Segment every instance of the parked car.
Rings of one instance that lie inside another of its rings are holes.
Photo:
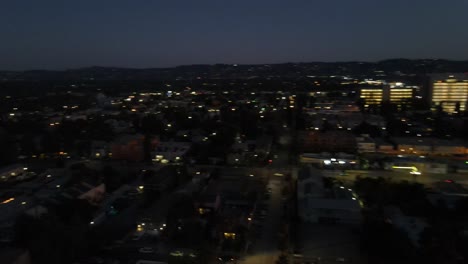
[[[144,248],[140,248],[139,251],[141,253],[154,253],[155,251],[153,248],[149,247],[142,247]]]
[[[218,256],[219,263],[226,264],[236,264],[237,262],[237,258],[235,256],[229,255],[223,255],[219,257]]]

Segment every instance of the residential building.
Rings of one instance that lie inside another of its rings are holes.
[[[299,216],[303,221],[311,223],[336,223],[358,225],[362,221],[361,208],[361,204],[357,197],[351,189],[346,189],[345,187],[334,185],[328,189],[324,183],[324,178],[321,174],[320,170],[314,168],[310,166],[303,166],[298,172],[297,192],[298,206],[298,212]]]
[[[361,135],[361,137],[357,137],[356,139],[357,143],[357,149],[359,153],[371,153],[376,152],[376,144],[374,140],[368,135]]]
[[[159,142],[155,147],[152,153],[153,161],[165,163],[170,162],[181,162],[186,154],[190,149],[192,144],[187,142],[176,142],[170,141],[168,142]]]
[[[411,137],[398,137],[393,139],[397,146],[397,151],[403,154],[431,155],[439,155],[443,156],[454,155],[464,155],[466,150],[465,142],[457,140],[446,140],[433,138]]]
[[[300,136],[302,151],[305,152],[315,153],[320,152],[331,152],[335,153],[340,152],[353,153],[356,149],[356,143],[355,136],[349,132],[345,131],[329,131],[325,132],[321,131],[308,131],[303,133]]]
[[[138,135],[124,135],[120,137],[111,143],[111,148],[112,158],[115,159],[125,160],[132,161],[142,161],[144,158],[144,146],[145,136],[137,134]],[[152,138],[150,144],[150,149],[154,149],[158,143],[158,139]]]

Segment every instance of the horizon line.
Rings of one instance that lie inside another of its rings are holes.
[[[73,68],[51,69],[38,68],[34,69],[18,70],[10,70],[0,69],[0,72],[19,72],[42,71],[60,72],[94,68],[110,68],[123,69],[138,70],[161,69],[174,69],[179,67],[194,66],[213,66],[217,65],[246,66],[270,65],[293,64],[299,64],[322,63],[379,63],[384,61],[399,60],[419,61],[424,60],[441,61],[464,62],[468,62],[468,59],[463,59],[459,60],[455,59],[433,58],[418,58],[414,59],[404,58],[389,58],[375,61],[365,60],[350,60],[326,61],[290,62],[261,63],[204,63],[184,64],[180,64],[175,66],[159,67],[142,67],[120,66],[109,66],[93,65]]]

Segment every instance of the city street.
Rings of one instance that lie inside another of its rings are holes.
[[[245,264],[274,264],[280,252],[278,248],[280,227],[283,208],[283,203],[281,195],[282,183],[281,178],[272,177],[268,183],[268,187],[271,188],[271,196],[267,203],[269,209],[261,229],[261,236],[255,243],[251,254],[247,255],[240,263]]]

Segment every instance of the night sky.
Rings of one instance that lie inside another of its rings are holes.
[[[389,58],[429,58],[468,59],[468,0],[462,0],[241,0],[125,0],[12,0],[0,2],[0,70],[52,69],[63,69],[92,66],[147,67],[163,67],[187,64],[238,63],[263,63],[360,60],[373,61]]]

